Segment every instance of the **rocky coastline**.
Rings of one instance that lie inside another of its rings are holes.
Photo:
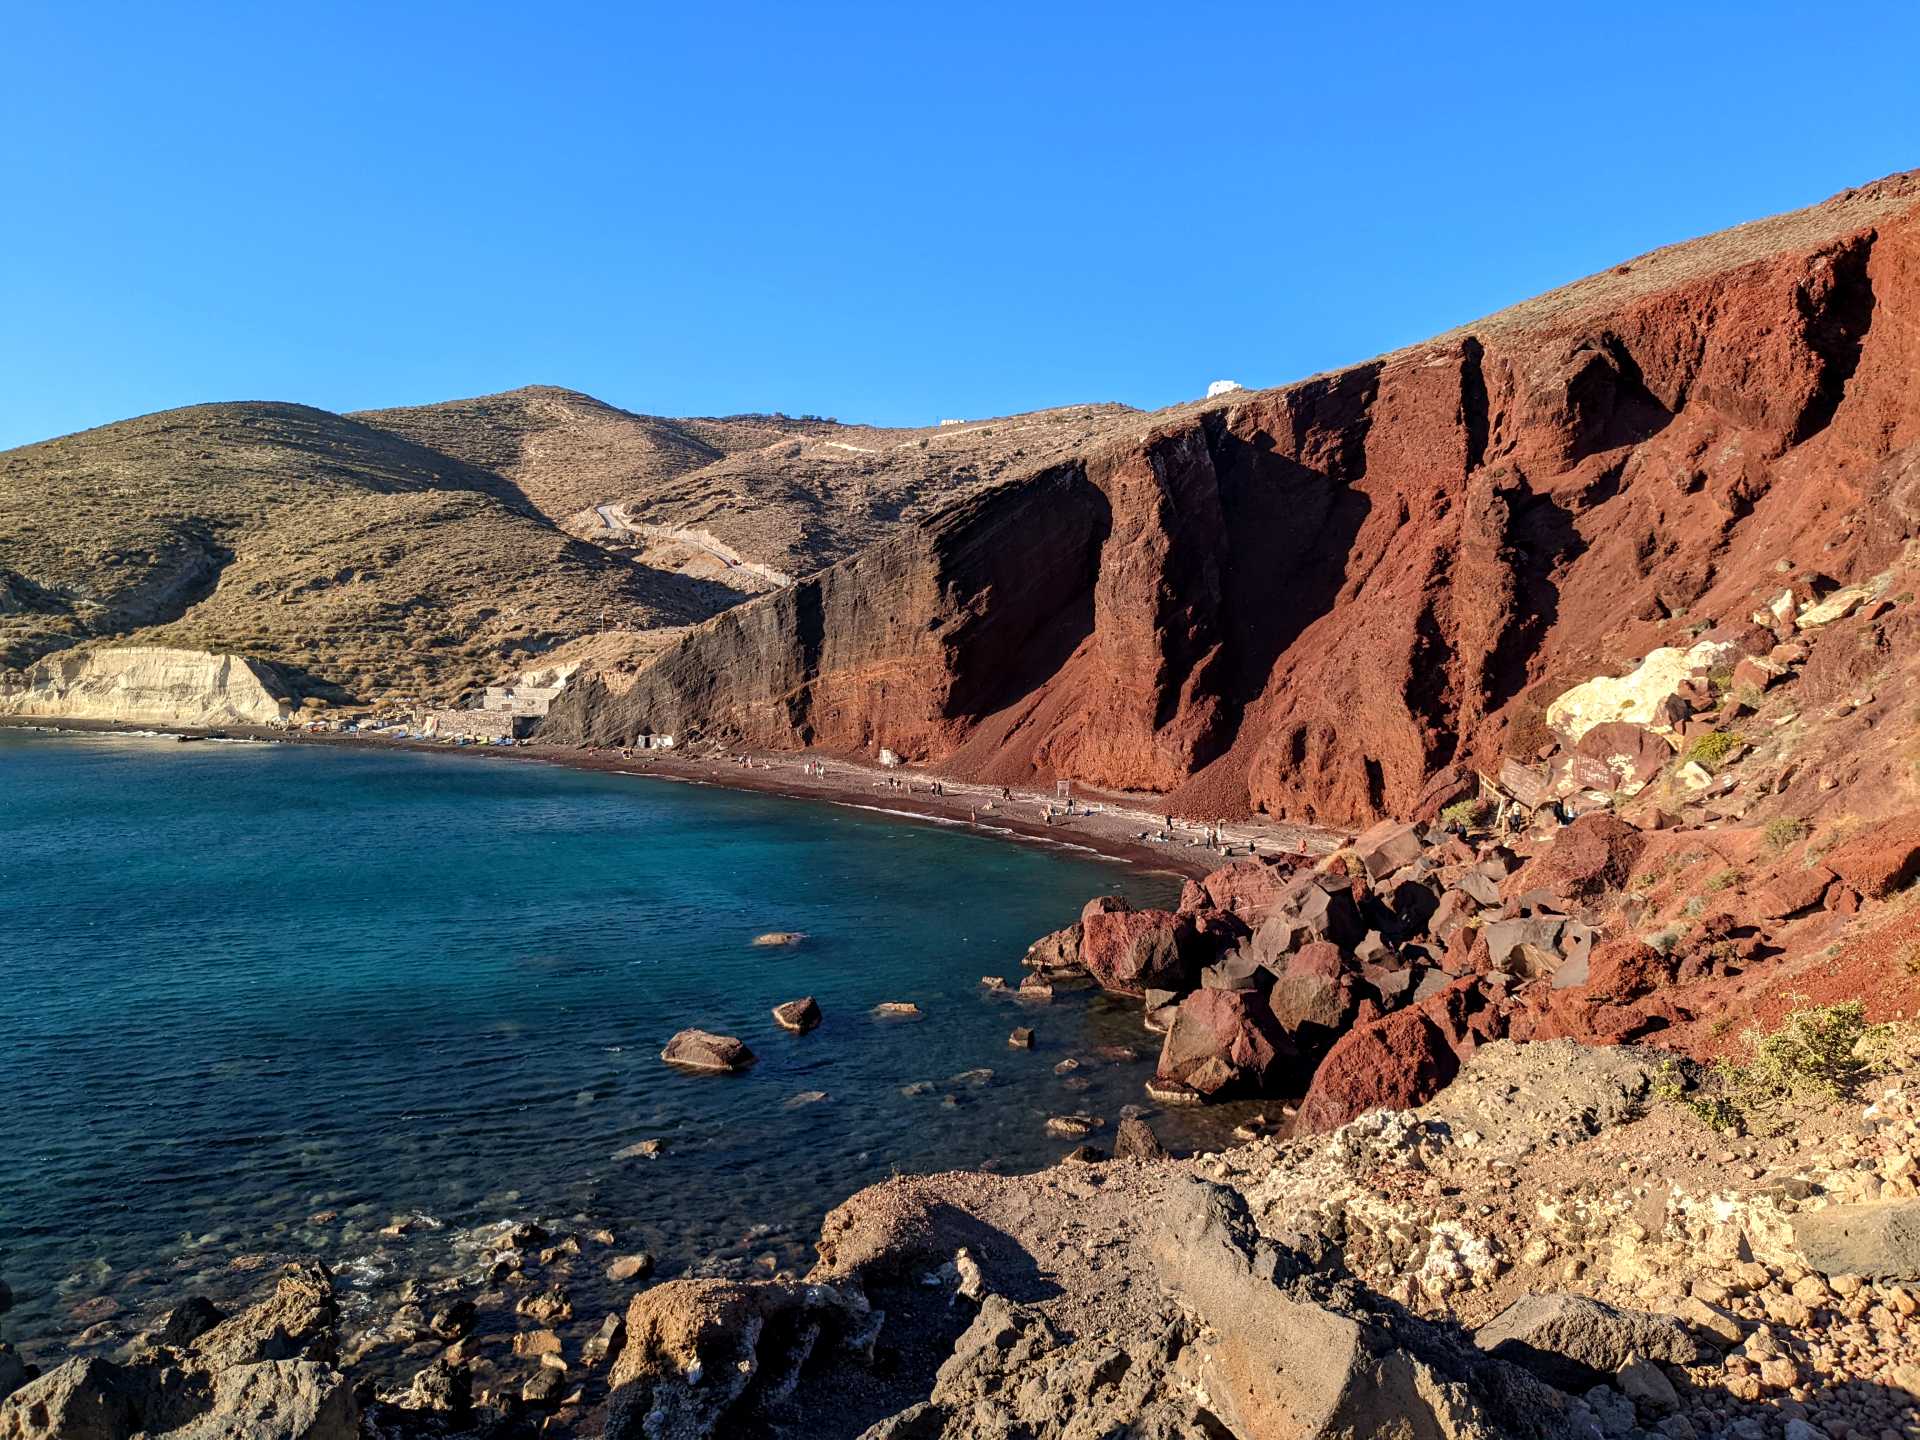
[[[10,1351],[0,1350],[0,1436],[380,1437],[561,1435],[866,1437],[1303,1435],[1781,1437],[1909,1436],[1920,1423],[1919,1103],[1914,1052],[1904,1048],[1848,1099],[1794,1099],[1748,1136],[1716,1135],[1667,1095],[1666,1059],[1638,1048],[1500,1041],[1481,1047],[1434,1102],[1186,1160],[1072,1158],[1033,1176],[956,1174],[894,1178],[852,1197],[827,1218],[809,1272],[656,1279],[610,1235],[522,1223],[487,1234],[462,1274],[414,1290],[388,1312],[349,1317],[326,1268],[307,1261],[262,1280],[262,1298],[231,1316],[193,1296],[112,1354],[82,1355],[31,1379]],[[624,1309],[577,1314],[569,1290],[586,1268],[615,1270],[633,1292]]]

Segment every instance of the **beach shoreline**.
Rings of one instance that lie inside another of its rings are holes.
[[[826,752],[683,754],[550,745],[457,745],[443,741],[246,726],[192,727],[45,717],[0,717],[0,728],[44,733],[171,736],[189,740],[225,739],[546,763],[572,769],[778,795],[965,829],[999,839],[1078,851],[1195,880],[1230,860],[1250,855],[1309,860],[1336,848],[1338,835],[1311,827],[1258,822],[1230,822],[1224,827],[1225,849],[1207,843],[1209,827],[1177,819],[1169,842],[1141,838],[1143,824],[1164,832],[1163,817],[1133,806],[1151,804],[1151,797],[1118,797],[1082,789],[1074,795],[1074,812],[1043,819],[1051,797],[1017,790],[1008,802],[995,787],[950,779],[933,769],[885,768]]]

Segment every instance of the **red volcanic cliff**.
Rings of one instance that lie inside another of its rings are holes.
[[[1811,209],[1656,252],[1425,345],[1324,377],[1146,416],[1135,433],[976,496],[790,588],[696,627],[618,695],[591,681],[555,708],[547,737],[618,744],[646,730],[708,737],[746,746],[894,752],[965,775],[1013,784],[1069,777],[1098,786],[1170,793],[1170,807],[1204,815],[1258,812],[1343,824],[1414,809],[1440,778],[1535,745],[1543,701],[1558,689],[1634,658],[1687,623],[1744,618],[1781,561],[1845,581],[1883,564],[1920,522],[1920,172],[1884,180]]]

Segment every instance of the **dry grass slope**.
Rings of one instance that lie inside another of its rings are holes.
[[[353,418],[506,479],[534,507],[554,521],[603,502],[645,492],[744,449],[756,449],[790,434],[831,426],[770,415],[722,419],[672,419],[630,413],[570,389],[532,385],[499,394],[427,405],[357,412]]]
[[[348,418],[298,405],[236,402],[164,412],[0,454],[0,663],[21,666],[53,649],[95,638],[122,638],[233,651],[282,664],[309,694],[363,697],[390,694],[449,699],[598,626],[603,610],[612,624],[635,629],[682,624],[710,613],[719,600],[701,588],[561,534],[496,474]]]

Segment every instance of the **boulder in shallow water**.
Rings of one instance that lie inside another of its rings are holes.
[[[1179,1082],[1210,1098],[1236,1092],[1260,1092],[1278,1077],[1283,1063],[1294,1057],[1293,1045],[1272,1014],[1266,997],[1257,992],[1202,989],[1189,994],[1179,1005],[1163,1045],[1155,1080]]]
[[[1080,961],[1098,984],[1109,992],[1139,996],[1152,988],[1191,989],[1197,974],[1199,945],[1191,917],[1161,910],[1093,910],[1083,913]]]
[[[721,1035],[694,1028],[676,1033],[662,1051],[661,1058],[668,1063],[690,1069],[720,1073],[731,1073],[744,1070],[754,1063],[755,1057],[749,1048],[736,1037]]]
[[[797,946],[807,938],[805,932],[789,931],[774,931],[760,934],[751,942],[753,946],[772,948]]]
[[[771,1016],[780,1027],[795,1033],[805,1033],[819,1025],[822,1017],[818,1004],[811,995],[775,1006]]]

